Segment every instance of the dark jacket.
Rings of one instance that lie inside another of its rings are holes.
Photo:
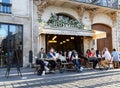
[[[41,57],[41,52],[39,52],[37,56],[39,60]],[[43,58],[47,58],[47,56],[44,52],[43,54]]]

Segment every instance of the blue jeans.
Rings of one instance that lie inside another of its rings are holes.
[[[73,59],[72,61],[80,70],[81,66],[81,63],[79,59]]]

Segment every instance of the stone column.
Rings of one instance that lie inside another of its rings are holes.
[[[120,35],[119,37],[120,33],[120,10],[118,13],[118,33],[117,31],[118,35],[118,50],[120,53]]]

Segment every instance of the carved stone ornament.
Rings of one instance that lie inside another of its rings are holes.
[[[82,21],[83,14],[85,10],[84,5],[83,7],[82,5],[78,7],[77,10],[79,17],[80,20]]]
[[[108,12],[110,13],[105,13],[109,16],[110,16],[113,22],[113,25],[117,20],[118,15],[117,17],[117,12]]]
[[[88,8],[90,9],[86,8],[84,9],[89,12],[89,16],[92,23],[93,22],[94,16],[98,13],[97,8]]]
[[[34,0],[35,5],[37,6],[37,12],[38,10],[37,14],[38,12],[38,17],[41,17],[44,11],[44,10],[48,5],[48,0]]]

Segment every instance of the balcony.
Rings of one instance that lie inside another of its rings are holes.
[[[0,13],[2,13],[11,14],[11,10],[12,4],[8,3],[4,3],[0,2]]]
[[[71,1],[83,3],[91,4],[101,6],[110,8],[114,9],[118,9],[118,0],[69,0]]]

